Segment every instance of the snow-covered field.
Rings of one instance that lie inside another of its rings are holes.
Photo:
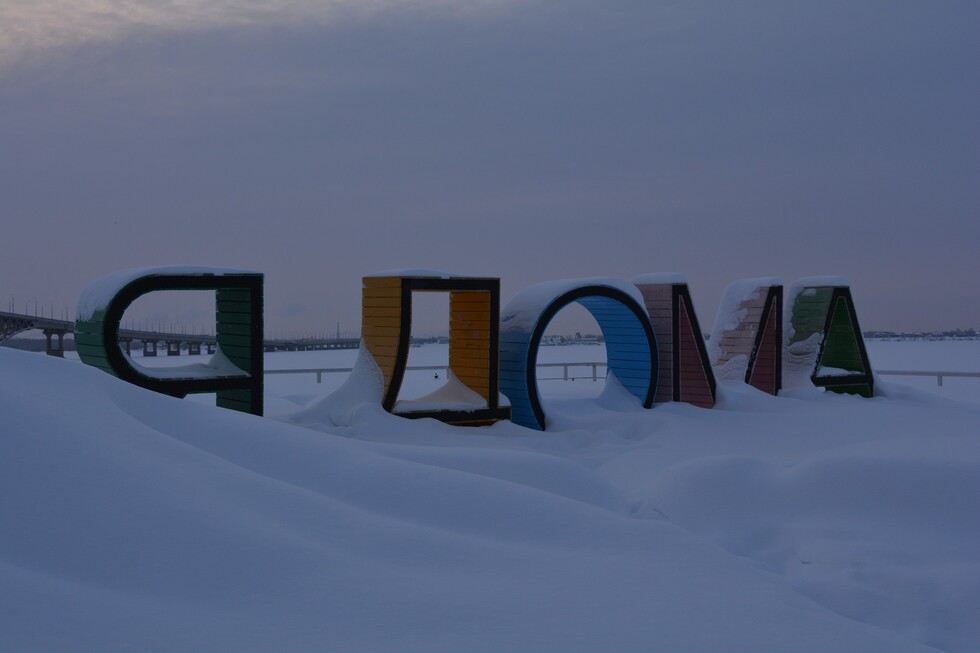
[[[884,370],[908,370],[980,372],[980,341],[925,341],[869,340],[867,344],[870,359],[874,368]],[[950,399],[980,404],[980,378],[944,377],[942,387],[938,387],[935,377],[886,376],[882,378],[889,384],[899,384]]]
[[[214,408],[200,397],[182,401],[149,393],[75,362],[0,348],[0,651],[973,651],[980,648],[980,428],[979,379],[933,380],[883,378],[883,396],[868,400],[807,389],[774,398],[744,386],[722,386],[713,411],[672,403],[647,411],[612,388],[590,401],[603,383],[543,381],[550,430],[541,434],[507,423],[479,429],[453,428],[431,420],[407,421],[363,405],[352,425],[314,430]],[[980,369],[980,343],[870,343],[872,363],[882,369]],[[343,382],[343,375],[267,376],[267,413],[281,416],[313,404]],[[268,355],[269,369],[351,366],[356,351]],[[545,360],[602,360],[602,347],[542,348]],[[424,395],[444,379],[419,371],[406,380],[406,396]],[[411,366],[444,363],[444,348],[414,348]],[[159,365],[189,362],[183,358],[151,361]],[[961,381],[967,389],[945,398]]]

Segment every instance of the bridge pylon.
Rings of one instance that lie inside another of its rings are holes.
[[[46,353],[51,356],[64,358],[64,330],[50,329],[45,329],[41,332],[46,336]],[[53,337],[56,337],[56,345],[54,340]]]

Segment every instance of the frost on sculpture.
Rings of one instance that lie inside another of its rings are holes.
[[[659,351],[659,373],[656,402],[684,402],[709,409],[714,406],[716,395],[716,381],[708,359],[704,339],[693,305],[686,278],[678,273],[658,273],[642,275],[633,279],[633,283],[640,291],[653,328],[656,334]]]
[[[836,392],[872,397],[874,390],[874,379],[847,279],[840,277],[812,277],[797,280],[789,290],[788,305],[784,328],[784,345],[787,386],[811,384]]]
[[[263,414],[263,274],[255,272],[212,267],[166,266],[119,271],[92,283],[79,296],[75,330],[75,340],[80,359],[126,381],[151,390],[178,397],[194,393],[215,393],[218,406],[258,415]],[[148,293],[174,290],[211,290],[215,291],[217,351],[208,363],[159,370],[146,368],[134,362],[120,347],[119,338],[120,321],[126,309],[138,298]]]
[[[508,398],[512,407],[512,419],[515,423],[538,430],[545,430],[547,422],[537,391],[536,369],[538,348],[548,324],[559,311],[572,302],[576,302],[588,310],[597,321],[605,341],[609,374],[647,408],[651,407],[656,392],[658,372],[658,352],[656,339],[643,305],[643,298],[636,286],[617,279],[595,278],[548,282],[528,287],[516,295],[502,310],[500,339],[501,390]]]
[[[708,345],[708,355],[718,379],[730,382],[743,382],[775,396],[782,386],[782,284],[779,278],[755,278],[735,281],[725,289]]]

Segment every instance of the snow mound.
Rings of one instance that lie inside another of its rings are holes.
[[[287,417],[286,421],[300,426],[315,427],[349,426],[359,419],[363,412],[383,413],[382,403],[384,386],[383,375],[372,355],[362,345],[359,349],[353,370],[343,385],[331,394],[310,406]]]
[[[977,557],[980,529],[976,508],[963,498],[980,496],[980,475],[976,456],[964,462],[960,452],[977,448],[976,437],[967,436],[862,446],[845,453],[817,454],[798,464],[776,464],[745,457],[706,458],[671,468],[650,484],[648,498],[673,522],[786,579],[792,587],[842,615],[887,629],[906,633],[942,650],[969,650],[964,644],[975,634],[965,620],[966,613],[980,609],[980,562]]]
[[[415,411],[446,410],[473,411],[487,408],[487,401],[479,394],[464,384],[449,369],[447,382],[431,393],[415,399],[396,401],[395,408],[395,413],[405,413]]]
[[[454,428],[429,420],[405,420],[361,406],[376,405],[377,380],[362,356],[346,402],[335,396],[307,416],[312,429],[154,394],[78,363],[0,348],[0,624],[0,650],[143,651],[502,651],[928,651],[971,651],[979,639],[980,572],[975,498],[980,490],[980,411],[953,405],[812,393],[781,398],[723,388],[714,412],[672,403],[653,410],[629,410],[612,387],[594,421],[543,434],[503,422],[489,428]]]

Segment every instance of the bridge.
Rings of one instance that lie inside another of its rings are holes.
[[[185,344],[188,355],[198,355],[204,352],[214,353],[217,343],[214,334],[192,334],[120,328],[119,333],[120,345],[130,354],[134,342],[142,346],[144,356],[153,357],[162,349],[170,356],[180,355]],[[39,330],[47,337],[46,354],[59,357],[64,357],[64,335],[74,333],[75,322],[46,317],[0,311],[0,343],[24,331]],[[302,351],[344,349],[357,349],[361,338],[300,338],[296,339],[263,340],[264,351]]]

